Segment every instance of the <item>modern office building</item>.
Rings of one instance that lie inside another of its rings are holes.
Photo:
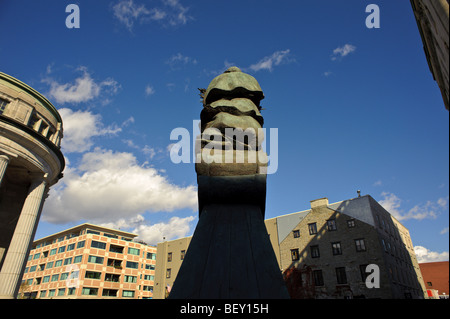
[[[336,203],[329,204],[326,198],[311,201],[310,209],[269,219],[265,223],[278,262],[290,294],[292,298],[306,299],[381,298],[387,299],[424,298],[424,284],[408,230],[370,196],[366,195]],[[177,240],[159,243],[157,247],[158,253],[156,268],[154,298],[165,298],[173,283],[184,256],[189,246],[190,238],[182,238]],[[376,276],[371,283],[379,283],[379,287],[369,288],[366,284],[366,280],[369,275]],[[371,270],[376,268],[377,273]]]
[[[432,298],[449,299],[449,261],[442,261],[440,262],[433,262],[421,263],[419,264],[424,280],[428,298]]]
[[[49,188],[61,178],[65,163],[63,155],[60,149],[60,143],[63,135],[62,120],[55,107],[41,94],[26,84],[11,76],[0,72],[0,224],[0,298],[14,298],[18,290],[28,254]]]
[[[20,295],[25,298],[59,298],[63,299],[78,298],[107,298],[152,299],[153,292],[156,258],[156,247],[133,241],[137,235],[127,232],[98,226],[86,223],[40,239],[34,242],[31,250],[22,280]]]
[[[410,0],[423,44],[424,52],[431,72],[434,79],[437,83],[440,89],[446,109],[449,110],[450,105],[449,102],[449,0]]]

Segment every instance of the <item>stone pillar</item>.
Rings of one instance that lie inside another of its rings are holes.
[[[29,252],[29,247],[33,239],[39,219],[47,189],[47,182],[42,175],[32,181],[18,221],[8,249],[4,258],[4,262],[0,274],[0,298],[6,298],[11,299],[16,297],[20,286],[20,282],[27,256]]]
[[[2,180],[3,178],[7,167],[10,159],[9,158],[8,156],[0,154],[0,185],[1,187]]]

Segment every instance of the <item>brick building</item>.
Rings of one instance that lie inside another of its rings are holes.
[[[419,264],[425,284],[427,291],[427,296],[431,298],[433,294],[433,290],[435,290],[438,298],[447,299],[449,298],[449,261],[443,261],[441,262],[435,262],[421,263]]]
[[[137,235],[122,231],[98,226],[86,223],[35,241],[30,252],[22,281],[20,295],[26,298],[113,298],[152,299],[156,259],[156,247],[132,241]]]

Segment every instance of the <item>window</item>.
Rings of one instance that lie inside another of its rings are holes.
[[[103,257],[95,256],[90,255],[88,259],[89,264],[90,263],[103,264],[104,257],[103,259]]]
[[[366,251],[365,243],[364,239],[356,239],[355,242],[356,250],[357,252]]]
[[[58,291],[58,296],[64,296],[65,294],[65,288],[59,288]]]
[[[138,263],[136,262],[128,261],[127,260],[126,265],[127,268],[138,269]]]
[[[116,274],[107,274],[109,273],[105,274],[105,281],[112,282],[120,282],[120,275]]]
[[[61,282],[63,280],[65,280],[69,277],[69,273],[62,273],[60,278]]]
[[[355,220],[353,219],[349,219],[351,220],[347,220],[347,224],[348,228],[352,228],[355,227]]]
[[[112,259],[108,259],[107,262],[107,266],[117,268],[117,269],[121,269],[122,267],[122,261],[120,260]]]
[[[68,245],[67,247],[67,251],[71,251],[74,250],[75,246],[74,242],[73,244]]]
[[[77,249],[82,248],[85,246],[85,241],[84,240],[77,243]]]
[[[52,297],[55,296],[56,289],[55,291],[55,289],[51,289],[50,291],[49,289],[49,293],[48,297]]]
[[[76,290],[76,288],[72,287],[73,288],[68,288],[68,295],[74,295]]]
[[[51,280],[52,282],[60,280],[59,279],[59,274],[54,274],[56,275],[52,275]]]
[[[299,260],[299,249],[291,249],[291,257],[292,261],[296,261]]]
[[[167,268],[166,271],[166,278],[170,278],[171,276],[171,268]]]
[[[133,298],[135,294],[135,292],[130,290],[123,290],[122,297],[124,297]]]
[[[9,104],[9,101],[0,98],[0,114],[3,114],[7,104]]]
[[[180,255],[180,260],[184,260],[186,252],[185,250],[181,250]]]
[[[293,233],[293,237],[295,238],[299,238],[300,236],[300,230],[294,230]]]
[[[316,258],[320,257],[320,255],[319,246],[317,245],[312,245],[314,246],[310,246],[311,256],[312,258]]]
[[[313,277],[315,286],[323,286],[324,284],[322,270],[313,270]]]
[[[60,248],[59,246],[58,253],[62,253],[65,252],[66,247],[65,246],[61,246]]]
[[[111,252],[123,254],[123,250],[125,248],[121,246],[113,245],[111,244],[109,250]]]
[[[308,224],[308,227],[310,235],[317,234],[317,224],[315,223],[310,223],[312,224]]]
[[[72,263],[72,257],[68,258],[67,257],[64,261],[64,265],[68,265]]]
[[[154,253],[148,252],[146,256],[147,259],[156,260],[156,254]]]
[[[172,260],[172,252],[169,252],[167,256],[167,262],[171,262]]]
[[[82,289],[82,295],[89,295],[96,296],[98,293],[98,288],[94,288],[84,287]]]
[[[42,282],[42,283],[46,283],[50,282],[50,275],[46,276],[44,276]]]
[[[335,219],[329,219],[331,220],[327,220],[327,227],[328,231],[335,231],[337,230],[336,221]]]
[[[86,270],[85,277],[87,279],[99,279],[100,281],[101,277],[101,272],[87,271]]]
[[[50,251],[50,255],[55,255],[57,251],[57,249],[55,248]]]
[[[116,289],[103,289],[102,294],[102,296],[115,297],[117,297],[117,294],[118,290]]]
[[[137,278],[136,276],[126,275],[124,277],[124,282],[129,283],[135,283],[137,282]]]
[[[155,265],[147,264],[145,266],[146,271],[147,270],[155,270]]]
[[[74,261],[72,262],[76,263],[80,263],[82,260],[82,255],[78,255],[80,256],[75,256],[74,259]]]
[[[340,284],[347,284],[347,281],[345,267],[340,267],[336,268],[336,273],[337,283]]]
[[[332,243],[332,251],[333,255],[341,255],[342,253],[341,245],[340,242],[336,242]]]
[[[36,271],[36,267],[38,266],[35,265],[33,266],[31,266],[29,272],[33,272]]]
[[[427,282],[427,285],[431,287],[432,286],[432,282]]]
[[[129,247],[128,250],[128,254],[130,254],[138,256],[140,255],[140,250],[136,248],[133,248]]]
[[[33,259],[38,259],[40,257],[40,253],[38,253],[34,255]]]
[[[55,263],[55,267],[59,267],[62,266],[63,260],[61,259],[62,260],[57,260]]]
[[[106,243],[96,241],[92,241],[91,244],[91,248],[104,249],[106,249]]]
[[[40,298],[42,298],[46,297],[47,290],[46,292],[46,290],[42,290],[41,292],[40,290]]]

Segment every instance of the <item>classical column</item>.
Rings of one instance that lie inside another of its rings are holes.
[[[12,238],[8,249],[4,258],[4,262],[0,274],[0,298],[15,298],[18,292],[20,285],[21,277],[29,250],[29,247],[33,239],[44,201],[44,199],[47,189],[47,182],[42,175],[32,181]]]
[[[7,155],[4,155],[0,154],[0,185],[1,187],[2,180],[10,159]]]

